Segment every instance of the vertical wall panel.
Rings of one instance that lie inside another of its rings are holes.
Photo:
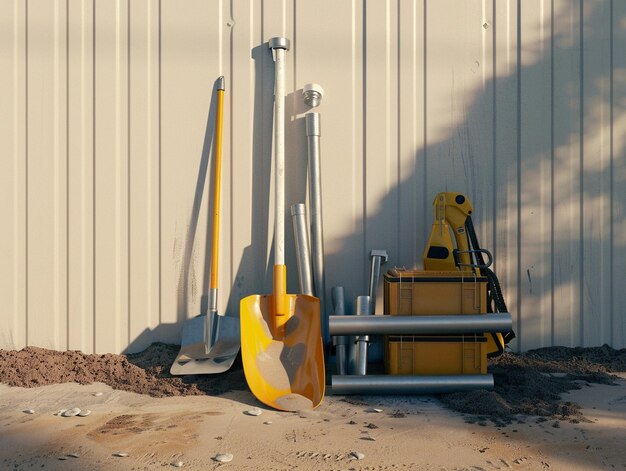
[[[602,344],[610,341],[610,255],[610,102],[610,7],[610,3],[603,1],[584,2],[583,14],[582,47],[583,74],[582,101],[583,137],[582,186],[583,198],[582,202],[583,250],[584,256],[582,294],[581,304],[583,308],[583,345],[588,346]]]
[[[270,292],[274,226],[272,158],[274,64],[266,41],[276,35],[288,36],[286,122],[287,206],[308,200],[305,113],[312,111],[302,101],[302,85],[315,81],[323,86],[321,142],[327,288],[344,285],[349,312],[355,296],[366,293],[370,249],[388,249],[391,266],[420,267],[424,246],[433,220],[432,201],[437,191],[465,192],[475,207],[474,218],[481,245],[495,253],[495,266],[519,336],[511,346],[519,351],[547,345],[624,345],[626,291],[620,277],[624,270],[626,188],[625,47],[626,6],[614,0],[469,0],[368,0],[300,2],[293,0],[238,1],[93,0],[0,0],[0,147],[0,214],[7,228],[0,232],[1,348],[19,348],[27,345],[101,352],[138,351],[154,341],[178,342],[183,320],[206,311],[211,247],[216,78],[226,76],[218,310],[236,315],[242,296]],[[296,292],[297,280],[291,218],[287,211],[286,234],[289,290]]]
[[[390,258],[389,262],[396,264],[398,260],[398,235],[388,233],[388,227],[398,227],[399,180],[397,112],[398,100],[397,96],[398,70],[398,15],[396,1],[365,1],[364,10],[364,49],[365,53],[364,74],[365,85],[364,106],[364,189],[363,200],[365,212],[364,234],[365,250],[361,256],[368,262],[370,249],[386,249]],[[377,312],[383,312],[383,297],[381,289],[377,296]],[[362,275],[362,293],[367,294],[366,270]]]
[[[400,178],[398,196],[398,249],[396,260],[392,261],[396,265],[414,266],[421,262],[424,244],[422,224],[425,192],[421,172],[424,157],[423,153],[424,143],[424,36],[425,32],[424,1],[415,0],[410,2],[399,2],[398,7],[398,133],[398,172]]]
[[[66,77],[66,20],[65,1],[29,1],[27,14],[28,28],[28,70],[27,85],[28,89],[27,120],[28,132],[27,143],[28,149],[27,166],[28,184],[27,191],[28,257],[27,261],[28,305],[28,344],[57,349],[66,349],[67,317],[67,261],[66,250],[67,206]]]
[[[519,240],[518,196],[519,192],[519,102],[518,95],[519,91],[518,44],[518,17],[517,2],[512,0],[494,2],[495,9],[493,20],[495,43],[494,98],[495,102],[494,119],[495,154],[494,165],[494,176],[495,212],[494,221],[496,236],[493,247],[495,260],[494,267],[506,296],[507,307],[511,311],[516,327],[517,339],[513,345],[518,345],[524,334],[519,306],[518,288],[519,284],[519,266],[518,262]]]
[[[27,332],[27,244],[27,128],[26,124],[27,86],[27,31],[26,4],[17,0],[3,0],[0,4],[0,42],[3,46],[0,50],[0,107],[3,111],[0,118],[0,142],[2,146],[0,157],[0,216],[4,222],[4,227],[0,232],[0,259],[4,261],[0,266],[0,297],[3,301],[0,310],[2,325],[0,332],[0,344],[6,348],[22,348],[28,343]]]
[[[545,255],[551,253],[552,156],[551,99],[552,62],[551,45],[551,16],[550,3],[542,0],[524,2],[521,8],[520,38],[522,52],[520,82],[521,114],[520,130],[521,146],[520,152],[521,166],[520,235],[521,257],[518,262],[522,271],[521,288],[521,314],[524,326],[534,334],[520,340],[521,349],[535,348],[549,345],[551,337],[551,308],[552,304],[551,275],[551,259]]]
[[[580,76],[581,68],[579,45],[581,31],[579,26],[580,4],[577,0],[555,1],[552,18],[553,32],[552,45],[553,63],[551,88],[552,94],[552,154],[553,163],[552,182],[553,194],[552,207],[556,209],[552,213],[552,299],[553,319],[552,344],[569,345],[575,344],[581,339],[580,318],[581,320],[580,289],[581,246],[580,239],[580,183],[581,179],[580,166],[580,136],[581,114],[580,92],[581,82]]]
[[[95,23],[94,53],[97,57],[94,74],[94,131],[95,149],[94,164],[95,182],[94,195],[95,217],[94,258],[95,268],[95,312],[94,327],[97,333],[95,340],[95,351],[119,351],[129,343],[129,204],[129,171],[128,118],[129,114],[128,89],[129,82],[128,53],[128,24],[129,2],[122,0],[113,2],[96,2],[94,15]]]
[[[68,139],[68,277],[68,349],[93,352],[94,348],[94,173],[94,54],[94,19],[93,2],[86,0],[74,0],[68,3],[68,67],[67,71],[68,109],[67,133]]]
[[[611,85],[611,137],[612,213],[611,218],[612,230],[611,234],[612,248],[612,271],[611,275],[612,289],[612,302],[611,306],[612,322],[612,334],[611,345],[626,345],[626,316],[622,314],[626,305],[626,293],[622,274],[626,272],[626,259],[623,255],[626,251],[626,101],[624,97],[626,93],[626,28],[624,27],[626,15],[626,2],[612,2],[612,26],[611,31],[613,35],[611,45],[612,54]]]
[[[133,349],[141,350],[149,345],[153,338],[152,331],[159,323],[159,164],[159,28],[159,2],[154,0],[143,0],[130,3],[129,18],[129,114],[129,225],[129,291],[130,301],[129,334]]]

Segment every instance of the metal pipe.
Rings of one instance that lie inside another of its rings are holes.
[[[285,104],[285,56],[290,47],[289,39],[278,37],[269,39],[269,46],[272,51],[275,64],[274,114],[275,188],[275,224],[274,245],[275,265],[284,265],[284,222],[285,216],[284,212],[285,192]]]
[[[300,291],[302,294],[313,295],[313,285],[310,249],[306,216],[306,209],[304,204],[295,204],[291,206],[291,213],[293,221],[293,225],[298,273]]]
[[[381,264],[386,262],[388,258],[387,252],[384,250],[372,250],[370,253],[371,263],[369,285],[369,289],[368,293],[371,299],[371,304],[372,314],[375,314],[376,310],[376,292],[378,284],[380,272]]]
[[[331,379],[332,389],[332,394],[346,395],[355,394],[363,395],[414,394],[427,394],[461,392],[479,389],[491,390],[494,386],[494,379],[492,374],[484,375],[466,375],[432,376],[398,375],[343,376],[333,375]]]
[[[367,354],[369,339],[369,335],[361,335],[357,337],[356,346],[356,375],[367,375]],[[371,300],[369,296],[358,296],[356,300],[356,315],[360,317],[372,315]]]
[[[330,344],[330,336],[328,326],[328,313],[326,312],[324,300],[325,294],[324,263],[323,228],[321,189],[320,137],[321,133],[319,113],[307,113],[306,118],[306,131],[308,146],[309,179],[310,203],[311,233],[312,264],[313,268],[314,293],[320,300],[320,313],[322,337],[326,351]]]
[[[348,340],[348,336],[334,336],[333,341],[335,348],[336,354],[337,372],[339,375],[343,375],[347,374],[347,360]],[[344,289],[340,286],[331,288],[331,295],[334,315],[342,316],[345,315],[345,306]]]
[[[329,328],[331,335],[372,335],[376,334],[385,335],[393,334],[397,335],[404,334],[414,335],[421,334],[458,334],[492,332],[506,332],[512,329],[512,319],[510,313],[495,313],[479,315],[449,315],[427,316],[395,316],[385,315],[363,316],[329,316]]]

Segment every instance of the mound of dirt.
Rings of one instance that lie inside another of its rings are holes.
[[[615,384],[616,377],[613,372],[626,371],[626,349],[617,350],[605,345],[597,348],[580,348],[552,347],[532,350],[524,354],[506,353],[497,358],[490,360],[488,371],[494,375],[494,390],[445,394],[440,396],[441,401],[453,410],[470,415],[465,420],[485,425],[488,420],[499,426],[526,420],[530,416],[536,416],[538,421],[555,420],[566,420],[572,422],[586,421],[577,404],[562,400],[560,395],[565,392],[578,389],[592,383]]]
[[[246,385],[241,363],[238,359],[228,372],[214,375],[175,377],[169,374],[169,370],[179,350],[179,346],[155,343],[142,352],[128,355],[102,354],[84,354],[78,351],[61,352],[35,347],[27,347],[19,351],[0,350],[0,382],[13,386],[26,387],[34,387],[57,383],[74,382],[81,384],[102,382],[116,389],[148,395],[155,397],[189,395],[219,395],[229,391],[246,389]]]
[[[484,425],[489,421],[498,426],[524,421],[533,415],[537,421],[562,420],[577,422],[585,420],[578,405],[561,399],[561,393],[580,388],[592,383],[613,384],[616,378],[612,373],[626,371],[626,349],[617,350],[605,345],[597,348],[577,348],[555,347],[533,350],[523,354],[506,353],[489,361],[489,372],[494,375],[495,387],[493,391],[476,391],[441,395],[440,400],[450,409],[466,414],[466,420]],[[127,355],[101,354],[85,354],[75,351],[60,352],[29,346],[20,351],[0,351],[0,381],[11,386],[34,387],[57,383],[72,382],[83,384],[102,382],[116,389],[154,396],[219,395],[232,390],[243,390],[247,388],[240,357],[229,371],[222,374],[176,377],[169,374],[169,369],[180,349],[177,345],[155,343],[141,353]]]

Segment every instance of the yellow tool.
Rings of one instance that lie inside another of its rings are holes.
[[[284,180],[285,176],[284,153],[284,54],[289,48],[289,41],[284,38],[272,38],[269,43],[275,58],[275,97],[274,122],[275,130],[275,229],[274,240],[275,262],[273,273],[273,295],[251,295],[241,300],[240,309],[242,358],[246,380],[253,394],[263,403],[279,410],[292,411],[317,407],[323,399],[325,388],[324,354],[322,344],[319,299],[314,296],[286,294],[286,268],[284,262]]]
[[[456,270],[473,272],[474,274],[487,277],[488,283],[488,312],[507,312],[507,310],[497,277],[493,271],[489,269],[493,259],[490,252],[479,247],[471,217],[473,207],[467,198],[462,194],[450,192],[442,192],[437,195],[433,203],[435,211],[435,219],[423,258],[425,270],[450,271]],[[511,330],[503,334],[495,333],[488,336],[487,351],[489,356],[496,356],[502,353],[506,344],[516,336]],[[483,255],[488,256],[488,261],[484,262]],[[455,244],[450,234],[454,234]]]
[[[239,319],[233,315],[218,312],[217,306],[218,284],[218,269],[221,178],[222,144],[225,85],[224,77],[220,76],[216,82],[217,96],[215,136],[215,166],[213,190],[213,229],[210,282],[208,296],[208,312],[187,320],[183,325],[183,331],[180,351],[170,370],[172,375],[205,374],[213,374],[225,372],[231,367],[238,353],[240,347],[239,330]]]

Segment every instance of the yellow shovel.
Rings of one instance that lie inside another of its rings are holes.
[[[284,153],[284,99],[285,93],[284,64],[285,54],[289,47],[289,40],[282,38],[271,38],[269,45],[273,52],[275,64],[274,130],[275,142],[275,230],[274,239],[275,261],[273,273],[273,295],[252,295],[242,299],[240,304],[241,348],[245,377],[252,392],[261,402],[276,409],[290,411],[315,408],[322,402],[325,389],[324,355],[321,335],[319,298],[306,295],[286,294],[286,268],[284,262],[284,178],[285,174]]]

